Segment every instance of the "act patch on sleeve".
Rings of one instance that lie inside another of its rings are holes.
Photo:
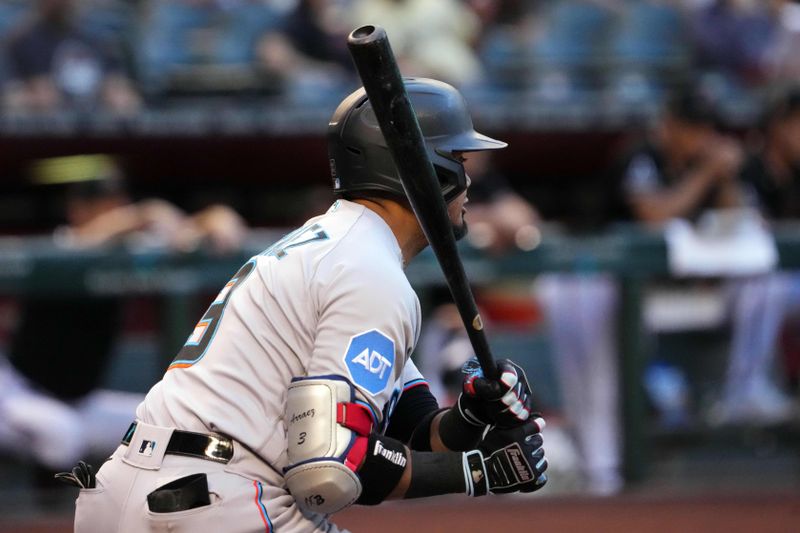
[[[394,341],[380,331],[374,329],[359,334],[352,337],[345,354],[344,360],[353,382],[373,394],[381,392],[387,385],[391,375],[394,362],[395,350]]]

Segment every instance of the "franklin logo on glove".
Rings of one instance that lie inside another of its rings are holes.
[[[517,478],[519,482],[526,482],[531,480],[532,476],[529,469],[529,466],[523,457],[523,453],[518,444],[515,444],[506,448],[505,451],[511,463],[514,467]]]

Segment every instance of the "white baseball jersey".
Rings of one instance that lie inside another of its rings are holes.
[[[137,417],[144,422],[192,431],[222,433],[244,444],[280,471],[287,464],[284,416],[287,387],[293,377],[335,375],[347,377],[357,388],[359,401],[369,404],[377,428],[383,430],[402,390],[423,380],[409,357],[417,341],[420,328],[420,304],[404,273],[401,251],[393,232],[378,214],[359,204],[339,199],[323,216],[315,217],[245,264],[217,296],[160,382],[153,387],[137,410]]]

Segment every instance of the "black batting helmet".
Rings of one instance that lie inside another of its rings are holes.
[[[346,197],[365,192],[404,197],[405,195],[398,173],[364,89],[360,88],[343,100],[332,116],[328,130],[328,146],[334,193]],[[452,86],[436,80],[420,78],[405,78],[404,83],[425,140],[430,158],[440,182],[444,198],[448,203],[466,189],[466,176],[462,162],[452,153],[505,148],[507,144],[476,132],[462,95]]]

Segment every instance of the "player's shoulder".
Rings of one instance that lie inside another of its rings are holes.
[[[376,213],[362,205],[344,200],[339,200],[318,222],[324,227],[330,225],[335,228],[327,251],[319,261],[320,274],[329,281],[341,279],[351,279],[366,287],[374,285],[391,284],[399,290],[408,290],[407,279],[403,270],[402,253],[396,238],[387,223]]]
[[[336,200],[325,213],[310,219],[304,224],[303,228],[315,227],[324,232],[327,238],[326,245],[330,248],[337,247],[340,242],[347,241],[349,235],[357,228],[363,230],[370,217],[365,206],[344,200]],[[372,236],[368,230],[361,237],[368,239]]]
[[[258,256],[262,263],[268,263],[270,258],[278,258],[280,264],[292,263],[292,268],[297,266],[293,264],[298,262],[306,263],[314,261],[330,252],[347,233],[358,218],[358,213],[351,209],[340,209],[337,201],[326,213],[307,220],[303,225],[287,233],[271,245]]]
[[[386,222],[376,213],[362,205],[344,200],[338,200],[325,215],[317,219],[320,225],[332,228],[331,247],[328,258],[329,262],[338,262],[364,268],[372,264],[391,271],[402,267],[402,256],[396,238]]]
[[[303,226],[285,236],[261,254],[265,264],[292,270],[300,269],[308,274],[308,279],[317,278],[327,283],[334,283],[345,280],[352,280],[368,286],[372,283],[392,283],[402,285],[407,282],[402,266],[402,256],[399,245],[392,231],[379,215],[360,204],[339,199],[326,213],[308,220]]]

